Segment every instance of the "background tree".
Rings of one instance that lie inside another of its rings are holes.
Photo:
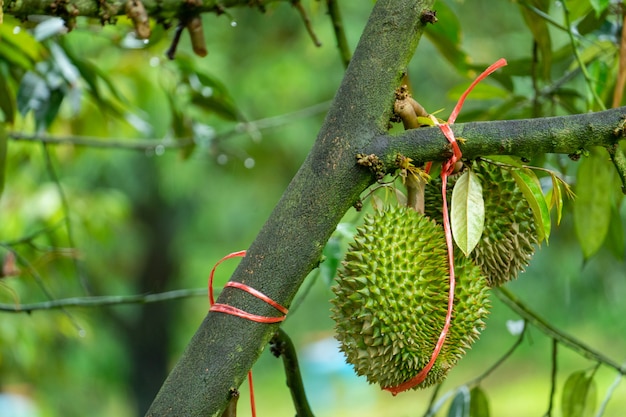
[[[238,2],[222,2],[228,18],[203,17],[215,24],[207,31],[212,68],[184,53],[192,48],[183,39],[173,63],[161,61],[168,32],[155,24],[148,44],[129,35],[131,21],[141,22],[138,4],[66,4],[4,3],[4,13],[21,17],[33,14],[60,15],[74,31],[64,36],[64,22],[52,18],[39,23],[30,34],[14,20],[2,25],[2,109],[5,121],[1,165],[6,184],[1,207],[3,217],[2,246],[5,250],[6,312],[63,306],[59,314],[18,315],[3,321],[3,378],[10,387],[33,380],[36,371],[47,369],[32,386],[41,405],[69,416],[98,404],[103,414],[130,412],[121,401],[91,402],[89,393],[100,386],[119,399],[128,362],[139,409],[144,412],[167,370],[169,355],[176,357],[206,308],[205,299],[178,305],[156,303],[153,311],[134,305],[85,314],[68,306],[142,301],[199,294],[207,290],[117,299],[92,297],[104,294],[137,294],[193,285],[222,254],[248,246],[307,151],[300,138],[311,137],[320,119],[300,119],[321,111],[317,106],[279,118],[249,122],[245,114],[278,114],[328,99],[339,82],[342,64],[348,57],[344,36],[338,31],[342,61],[302,43],[302,29],[294,11],[274,4],[269,17],[261,18],[256,11],[228,10]],[[569,372],[590,366],[576,358],[564,372],[558,346],[573,346],[602,367],[592,374],[612,406],[620,410],[611,381],[624,370],[610,359],[620,352],[619,304],[614,297],[623,289],[624,237],[620,184],[621,110],[559,119],[462,125],[466,121],[581,114],[621,104],[621,7],[594,2],[497,4],[437,3],[439,23],[428,28],[429,45],[417,55],[429,57],[408,62],[423,30],[422,11],[433,7],[426,3],[379,1],[311,153],[233,275],[287,305],[327,316],[326,309],[292,301],[302,281],[317,262],[337,223],[357,224],[358,214],[346,211],[376,178],[355,164],[356,152],[376,152],[392,173],[398,151],[419,161],[446,159],[450,154],[438,129],[419,129],[402,134],[396,126],[392,146],[386,133],[394,92],[407,65],[417,98],[427,109],[450,108],[474,73],[504,54],[511,65],[478,88],[453,129],[469,140],[463,148],[466,157],[506,153],[529,159],[536,166],[550,166],[576,185],[579,203],[567,203],[563,224],[524,277],[508,287],[534,296],[532,306],[550,317],[550,324],[538,319],[526,306],[505,298],[518,313],[552,338],[551,351],[535,369],[543,371],[544,393],[537,408],[550,410]],[[155,416],[172,407],[178,415],[214,414],[227,405],[230,387],[238,387],[277,326],[251,324],[226,315],[209,314],[152,406]],[[149,15],[162,24],[175,14],[185,28],[203,11],[225,11],[210,2],[200,5],[143,3]],[[350,19],[340,25],[335,2],[327,2],[335,28],[351,28],[354,41],[368,11],[365,6],[346,5]],[[332,237],[318,275],[332,277],[345,239]],[[458,16],[481,21],[486,16],[508,15],[462,40]],[[584,300],[602,307],[599,321],[615,331],[590,331],[584,328]],[[273,18],[281,29],[266,32],[262,67],[251,77],[255,54],[245,46],[259,47],[259,26],[271,27]],[[265,316],[272,310],[226,290],[221,300]],[[481,342],[483,353],[514,342],[486,333],[498,325],[498,305]],[[584,157],[592,144],[609,148],[618,170],[613,169],[606,154],[594,152],[578,166],[566,157],[540,154],[555,152]],[[98,17],[104,24],[127,10],[131,19],[97,30],[76,16]],[[308,61],[288,60],[274,47],[277,41],[314,57]],[[328,299],[327,281],[319,280],[308,300]],[[286,143],[265,133],[265,128],[295,121],[275,137],[294,139]],[[76,300],[30,304],[30,300],[57,299],[63,294],[92,296]],[[575,330],[592,348],[571,340],[554,327]],[[67,381],[69,401],[53,402],[62,381]],[[485,353],[472,359],[477,375],[491,360]],[[576,299],[555,307],[553,299],[565,289]],[[477,381],[493,399],[503,397],[482,378]],[[330,74],[309,90],[311,72]],[[327,24],[318,37],[330,43],[332,26]],[[330,329],[328,321],[307,325],[309,330]],[[183,316],[199,317],[183,330]],[[111,151],[85,150],[84,146],[115,148]],[[577,232],[583,255],[572,245]],[[111,367],[104,352],[122,363]],[[569,262],[549,262],[560,253]],[[81,388],[81,369],[90,389]],[[579,377],[584,389],[593,378]],[[300,328],[292,318],[283,327]],[[185,163],[169,151],[177,148]],[[89,342],[100,355],[89,355]],[[191,46],[202,54],[203,44]]]

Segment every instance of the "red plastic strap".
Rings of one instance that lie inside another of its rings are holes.
[[[259,291],[243,283],[233,281],[229,281],[225,286],[243,290],[267,303],[281,312],[284,316],[276,317],[269,317],[252,314],[232,306],[215,302],[213,295],[213,282],[215,270],[223,261],[236,257],[244,257],[247,251],[243,251],[235,252],[225,256],[221,260],[216,263],[210,273],[208,286],[209,290],[210,311],[234,315],[249,320],[262,323],[275,323],[284,321],[288,312],[288,309],[276,302],[266,295]]]
[[[454,258],[452,233],[450,229],[450,223],[447,200],[447,177],[453,173],[457,161],[461,159],[462,154],[450,125],[455,121],[461,109],[466,98],[476,84],[485,78],[500,67],[507,65],[506,60],[502,58],[490,66],[482,73],[477,77],[459,99],[448,120],[447,123],[437,123],[441,131],[452,146],[453,154],[442,166],[441,176],[442,180],[443,215],[443,221],[446,243],[448,250],[449,276],[450,284],[449,288],[447,312],[444,325],[430,359],[428,363],[417,375],[395,387],[388,387],[383,389],[390,392],[394,395],[417,386],[423,382],[432,368],[445,342],[450,327],[454,300],[454,294],[456,283],[454,269]],[[430,164],[426,167],[430,171]]]

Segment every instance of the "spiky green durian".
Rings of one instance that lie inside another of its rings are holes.
[[[481,161],[472,163],[471,168],[476,174],[482,184],[485,213],[484,231],[476,247],[470,254],[470,258],[480,267],[490,286],[499,286],[515,278],[528,264],[538,243],[535,223],[531,207],[519,188],[509,170]],[[442,216],[441,179],[437,178],[427,185],[425,192],[425,214],[441,223]],[[448,184],[448,202],[451,201],[451,193],[456,177],[450,177]]]
[[[448,304],[449,278],[446,243],[442,227],[413,209],[397,208],[365,216],[364,224],[359,228],[346,256],[333,289],[337,297],[333,300],[332,317],[336,323],[337,338],[347,359],[359,375],[364,375],[370,383],[379,384],[382,388],[395,387],[415,376],[429,361],[444,324]],[[488,312],[487,284],[479,269],[469,261],[465,260],[455,266],[457,284],[451,326],[445,343],[437,360],[425,380],[418,387],[423,388],[440,382],[462,356],[484,327],[483,320]]]

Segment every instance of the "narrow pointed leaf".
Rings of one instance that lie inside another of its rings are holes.
[[[480,240],[484,227],[485,212],[482,191],[482,187],[478,178],[471,170],[468,170],[458,179],[453,189],[451,205],[451,226],[453,235],[455,242],[465,255],[468,256]]]
[[[475,386],[470,392],[470,404],[469,417],[490,417],[489,405],[487,397],[485,392],[478,386]]]
[[[550,208],[555,207],[557,216],[557,225],[559,225],[561,221],[562,215],[563,201],[561,187],[561,183],[558,179],[555,174],[551,173],[552,182],[553,186],[552,191],[550,202]]]
[[[569,417],[593,417],[597,399],[596,385],[593,379],[594,371],[576,371],[569,376],[566,381],[563,389],[562,400],[562,415]]]
[[[534,172],[529,169],[519,169],[515,170],[510,170],[517,184],[531,207],[535,221],[538,235],[537,237],[539,242],[545,239],[547,243],[550,233],[551,227],[550,212],[545,198],[542,191],[539,181]]]
[[[607,237],[610,223],[611,213],[612,178],[614,174],[612,166],[600,149],[592,152],[590,156],[581,161],[577,174],[576,193],[577,197],[574,202],[573,209],[575,230],[585,259],[589,258],[597,252]]]

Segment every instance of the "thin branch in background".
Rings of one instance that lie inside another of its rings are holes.
[[[118,140],[104,139],[96,137],[84,136],[55,136],[40,134],[27,134],[16,132],[9,132],[9,138],[16,141],[31,142],[39,142],[51,145],[69,145],[81,147],[112,149],[143,151],[150,151],[154,152],[158,149],[180,149],[195,145],[193,139],[172,140],[152,139],[140,139]]]
[[[609,388],[608,387],[607,393],[600,406],[597,413],[596,413],[595,417],[602,417],[606,409],[608,403],[612,397],[614,392],[617,388],[622,380],[623,376],[622,374],[618,374],[617,376]]]
[[[530,309],[507,289],[502,287],[494,288],[495,295],[521,317],[545,334],[584,357],[594,361],[599,362],[617,370],[622,375],[626,375],[626,366],[621,365],[569,335],[557,329]]]
[[[424,417],[428,417],[432,415],[431,413],[439,392],[440,391],[442,386],[443,386],[443,382],[442,382],[438,384],[437,384],[432,393],[426,410],[423,416]]]
[[[0,244],[1,247],[5,247],[5,249],[11,250],[21,265],[22,265],[27,269],[29,274],[35,279],[35,281],[45,296],[52,302],[54,301],[54,297],[44,284],[43,278],[29,261],[18,252],[11,248]],[[83,335],[85,331],[71,314],[63,308],[61,308],[63,312],[68,318],[80,335]],[[17,305],[8,304],[7,307],[11,310],[16,310],[22,307],[21,305]]]
[[[163,139],[159,138],[145,139],[131,139],[121,140],[103,139],[98,137],[82,136],[54,136],[39,134],[26,134],[18,132],[9,132],[8,136],[11,140],[29,142],[38,142],[50,145],[68,145],[83,147],[162,153],[166,150],[179,150],[198,145],[193,138]],[[256,131],[284,126],[297,120],[307,118],[327,111],[332,101],[326,101],[289,113],[248,122],[242,122],[237,124],[231,129],[216,135],[212,140],[217,141],[226,139],[239,134],[256,132]]]
[[[571,46],[577,62],[582,72],[586,82],[587,88],[601,111],[607,108],[606,107],[598,95],[594,86],[594,82],[590,75],[578,50],[577,42],[574,36],[571,22],[569,9],[565,1],[560,3],[564,12],[565,23]]]
[[[466,383],[469,386],[478,385],[509,358],[521,344],[523,341],[526,333],[527,325],[526,321],[524,320],[523,328],[514,344],[504,353],[502,357],[498,359],[495,363],[484,372],[482,374]]]
[[[184,289],[152,294],[146,294],[122,296],[101,296],[79,297],[60,299],[51,299],[50,301],[17,305],[0,303],[0,312],[13,313],[30,313],[40,310],[49,310],[64,309],[70,307],[90,308],[134,304],[144,304],[196,297],[207,297],[207,288],[198,288],[196,289]]]
[[[306,29],[314,44],[318,47],[322,46],[322,45],[314,31],[309,17],[300,0],[292,0],[292,6],[295,7],[301,16]]]
[[[60,200],[63,213],[68,243],[71,248],[76,248],[73,233],[73,229],[70,217],[70,209],[68,200],[55,169],[54,168],[50,152],[47,145],[44,142],[42,145],[46,168],[57,189]],[[73,258],[74,267],[80,283],[84,291],[88,294],[89,293],[88,284],[84,272],[82,263],[78,256],[74,256]]]
[[[284,330],[279,328],[270,341],[271,351],[277,358],[282,356],[286,377],[286,383],[290,390],[297,417],[313,417],[305,392],[299,367],[295,348],[291,340]]]
[[[42,235],[47,234],[52,232],[63,225],[63,221],[60,221],[55,224],[51,226],[41,229],[35,231],[31,233],[20,238],[9,241],[0,242],[0,246],[10,247],[20,245],[27,245],[36,249],[39,249],[39,246],[34,244],[33,241],[37,238]]]
[[[351,59],[351,53],[344,28],[344,26],[339,7],[338,0],[327,0],[328,12],[332,23],[337,45],[344,68],[347,68]]]
[[[551,362],[551,387],[550,392],[548,409],[545,415],[547,417],[551,417],[553,408],[555,391],[556,391],[556,384],[558,365],[557,361],[558,357],[558,342],[556,339],[552,339]]]

